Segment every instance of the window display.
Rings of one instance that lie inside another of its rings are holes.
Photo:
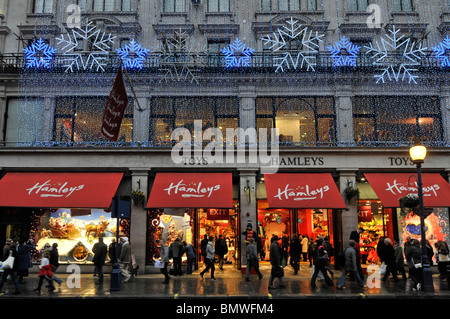
[[[51,247],[54,242],[58,244],[60,262],[77,263],[83,263],[92,261],[93,254],[92,250],[93,246],[98,240],[99,236],[102,236],[106,245],[110,244],[112,239],[116,237],[117,220],[111,217],[111,213],[101,209],[62,209],[48,210],[40,217],[40,224],[35,232],[36,250],[41,251],[47,247]],[[124,236],[124,229],[120,226],[119,233],[120,237]]]

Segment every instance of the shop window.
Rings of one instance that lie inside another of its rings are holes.
[[[104,110],[107,98],[99,97],[101,98],[58,98],[56,104],[53,137],[54,141],[61,142],[95,143],[97,145],[110,141],[103,136],[100,129],[102,124]],[[133,131],[133,113],[126,113],[122,121],[118,142],[123,143],[132,141]],[[132,112],[133,108],[132,106],[133,102],[129,101],[126,112]]]
[[[299,145],[303,146],[320,145],[332,145],[335,141],[335,127],[334,100],[331,98],[318,98],[313,97],[309,98],[257,98],[256,103],[256,122],[257,128],[266,128],[270,129],[274,126],[279,129],[280,142],[282,146]]]
[[[40,252],[56,243],[58,247],[60,262],[73,263],[82,263],[91,262],[94,254],[92,250],[99,237],[103,237],[104,242],[108,247],[116,236],[117,219],[111,217],[111,213],[100,209],[60,209],[46,210],[42,215],[38,217],[37,228],[33,232],[35,236],[36,245],[36,249]],[[119,224],[119,237],[128,236],[123,223]],[[106,261],[109,261],[109,253]]]
[[[354,97],[352,101],[355,139],[357,143],[363,144],[378,143],[376,144],[394,145],[401,143],[413,141],[417,136],[421,141],[431,143],[440,143],[443,139],[443,131],[438,97]]]
[[[163,145],[172,143],[171,136],[174,129],[181,128],[187,128],[191,134],[191,139],[194,140],[194,120],[201,120],[203,134],[207,128],[216,128],[220,130],[223,137],[223,142],[227,142],[226,129],[235,129],[239,127],[239,99],[230,97],[228,98],[213,98],[203,97],[177,98],[155,97],[151,103],[151,133],[150,131],[151,141],[156,145]]]

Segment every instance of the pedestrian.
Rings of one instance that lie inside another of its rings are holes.
[[[313,289],[314,288],[316,287],[316,280],[318,276],[319,272],[321,272],[323,276],[325,281],[329,287],[334,285],[333,281],[328,277],[327,270],[326,268],[328,263],[328,257],[324,247],[320,246],[317,252],[317,256],[314,259],[314,272],[311,279],[310,285]]]
[[[128,237],[123,237],[121,238],[122,244],[121,251],[118,260],[122,277],[124,278],[123,281],[125,283],[129,281],[131,277],[129,270],[130,265],[131,261],[131,245],[130,245]]]
[[[41,263],[39,266],[39,274],[38,272],[39,280],[38,287],[33,290],[36,291],[40,294],[41,293],[41,289],[44,279],[47,280],[48,284],[46,287],[49,289],[49,292],[54,292],[55,288],[53,284],[53,278],[52,280],[53,274],[52,270],[54,266],[50,264],[50,249],[46,249],[42,252]]]
[[[106,244],[104,243],[103,236],[99,236],[98,241],[95,245],[94,243],[93,249],[92,249],[94,253],[93,261],[94,265],[97,270],[98,278],[98,283],[103,283],[104,276],[103,267],[105,263],[106,257],[108,252],[108,248]]]
[[[13,243],[13,240],[9,238],[7,240],[6,238],[5,246],[4,244],[2,255],[3,256],[9,252],[10,248],[10,247]]]
[[[444,241],[439,241],[435,244],[436,248],[436,257],[438,265],[438,270],[440,274],[439,279],[443,279],[447,278],[448,281],[447,275],[447,267],[450,265],[449,250],[448,244]]]
[[[35,247],[34,241],[33,239],[29,239],[23,238],[19,243],[18,248],[17,246],[18,258],[18,273],[19,283],[23,283],[24,282],[23,278],[28,277],[29,273],[29,269],[33,267],[31,256],[31,252]]]
[[[309,243],[309,239],[307,235],[303,235],[302,238],[301,244],[302,248],[303,261],[305,262],[307,261],[308,251]]]
[[[428,240],[426,240],[426,252],[427,254],[430,267],[432,267],[434,262],[433,260],[434,254],[433,248]]]
[[[396,267],[397,269],[397,273],[402,275],[402,279],[406,279],[406,274],[404,266],[404,255],[402,246],[398,243],[400,242],[394,240],[395,260]]]
[[[418,239],[411,239],[410,243],[410,247],[405,257],[407,261],[409,269],[410,277],[414,284],[412,288],[413,291],[421,291],[422,272],[422,268],[421,261],[422,261],[421,254],[421,248]]]
[[[216,282],[216,278],[214,276],[215,269],[214,262],[214,252],[215,254],[214,245],[214,237],[210,236],[205,251],[206,249],[206,255],[205,259],[206,265],[205,269],[200,273],[200,276],[203,282],[204,277],[204,273],[209,272],[207,271],[211,270],[211,280]]]
[[[108,256],[111,263],[115,263],[117,261],[116,258],[117,257],[120,255],[121,243],[117,244],[115,238],[113,238],[112,237],[111,242],[108,247]]]
[[[283,231],[283,234],[281,240],[282,258],[282,265],[283,269],[288,263],[288,257],[289,243],[289,239],[286,234],[287,233]]]
[[[275,278],[278,278],[279,282],[279,287],[281,288],[285,287],[282,282],[282,278],[284,275],[284,270],[281,266],[282,259],[282,255],[281,248],[278,243],[278,236],[274,235],[271,240],[272,241],[270,247],[270,262],[272,266],[271,273],[269,280],[269,284],[268,288],[271,289],[275,289],[274,285],[273,285]]]
[[[290,264],[293,267],[294,271],[294,275],[297,275],[300,268],[300,264],[301,246],[300,242],[297,236],[297,235],[294,234],[289,246]]]
[[[223,238],[222,234],[220,234],[219,237],[215,243],[215,253],[216,253],[218,257],[219,269],[222,270],[223,270],[224,255],[227,253],[228,253],[228,248],[226,242]]]
[[[398,277],[397,276],[397,272],[395,256],[395,252],[394,248],[391,244],[391,240],[389,238],[385,238],[384,241],[384,256],[386,267],[386,271],[383,278],[382,277],[381,281],[386,281],[389,276],[389,274],[392,274],[392,276],[395,282],[399,281]]]
[[[186,274],[192,274],[193,269],[196,256],[195,253],[195,249],[191,243],[187,243],[184,241],[183,240],[183,244],[185,247],[186,255],[187,259],[186,268]]]
[[[409,236],[408,235],[404,244],[404,253],[407,264],[408,272],[408,278],[410,278],[410,263],[406,257],[408,254],[411,247],[411,237]]]
[[[164,240],[161,239],[160,242],[161,248],[160,252],[161,258],[161,260],[164,264],[162,268],[160,270],[163,275],[164,275],[165,279],[163,282],[164,284],[168,284],[170,279],[170,277],[168,273],[169,255],[169,248]]]
[[[169,249],[169,253],[173,260],[173,275],[176,276],[181,276],[183,275],[182,270],[182,256],[185,252],[184,247],[181,241],[179,235],[174,242],[170,245]]]
[[[245,275],[245,280],[249,282],[250,278],[251,268],[254,268],[260,280],[264,277],[263,276],[260,271],[259,268],[259,259],[256,245],[253,238],[251,238],[249,243],[246,247],[246,251],[247,267]]]
[[[7,244],[7,249],[3,249],[2,261],[5,262],[10,256],[14,258],[14,261],[12,267],[7,269],[3,269],[3,273],[0,280],[0,290],[2,289],[5,282],[6,282],[9,276],[13,281],[15,288],[14,294],[16,295],[21,293],[17,274],[18,272],[18,266],[19,262],[17,249],[16,245],[11,241]]]
[[[207,252],[206,250],[208,242],[208,237],[206,233],[200,244],[201,256],[203,257],[203,261],[206,265],[206,258]]]
[[[49,261],[50,263],[53,267],[52,271],[53,275],[53,280],[57,282],[59,286],[60,284],[61,286],[62,280],[58,278],[55,274],[57,270],[59,267],[59,255],[58,248],[57,250],[58,245],[57,243],[53,243],[50,252],[50,256]]]
[[[364,287],[362,280],[359,275],[357,268],[356,257],[356,252],[354,248],[355,246],[355,241],[350,239],[349,244],[349,245],[344,252],[345,260],[345,264],[343,272],[338,284],[337,289],[341,289],[345,288],[344,284],[347,274],[353,274],[353,275],[356,279],[360,287]]]
[[[313,265],[313,259],[314,253],[316,250],[316,243],[313,238],[314,237],[311,237],[308,246],[308,251],[309,267],[312,267]]]
[[[384,240],[386,237],[381,236],[377,244],[376,251],[378,256],[380,260],[380,263],[385,263],[385,244]]]

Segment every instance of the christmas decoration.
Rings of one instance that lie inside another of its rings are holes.
[[[80,70],[87,70],[104,71],[104,68],[107,64],[112,46],[114,44],[113,40],[115,37],[100,30],[93,26],[92,22],[90,22],[83,28],[75,28],[66,34],[66,38],[62,34],[60,38],[56,38],[59,44],[63,45],[62,49],[66,71],[74,72]],[[79,47],[79,41],[88,42],[91,50],[86,52],[84,48],[80,51],[76,51]]]
[[[149,51],[133,39],[131,39],[129,43],[123,47],[116,50],[123,62],[126,69],[142,69],[147,56]]]
[[[254,52],[254,49],[247,47],[245,43],[241,42],[237,37],[234,42],[227,47],[223,48],[221,51],[225,56],[227,68],[236,67],[246,67],[250,66],[251,58]]]
[[[202,67],[206,66],[207,58],[206,52],[202,53],[193,51],[193,45],[189,42],[189,38],[186,32],[175,31],[174,35],[163,39],[161,48],[162,52],[160,67],[160,72],[164,73],[163,78],[165,82],[174,81],[187,81],[189,78],[191,83],[199,83],[196,76]]]
[[[417,84],[418,75],[415,74],[420,63],[425,54],[426,47],[424,47],[420,43],[417,47],[415,42],[409,38],[405,39],[405,35],[399,35],[400,30],[394,27],[388,30],[390,34],[381,39],[381,43],[377,41],[375,45],[365,46],[368,49],[367,54],[372,54],[373,64],[376,67],[381,70],[381,74],[375,74],[376,83],[390,81],[404,81],[406,78],[410,84],[412,82]],[[399,59],[400,57],[400,61],[394,64],[393,62]]]
[[[354,44],[348,39],[344,36],[337,42],[333,45],[327,47],[329,51],[332,55],[333,60],[333,64],[335,67],[346,66],[356,66],[356,61],[360,48],[359,46]]]
[[[280,54],[274,58],[276,68],[275,72],[283,72],[287,69],[297,69],[306,67],[307,71],[311,70],[315,71],[314,67],[316,66],[316,56],[319,51],[319,42],[322,42],[323,35],[319,35],[317,30],[314,35],[312,30],[308,31],[308,27],[303,27],[298,21],[292,18],[286,21],[286,25],[284,25],[270,36],[262,38],[264,45],[271,45],[268,47],[276,53],[279,52]],[[300,43],[301,47],[296,50],[290,50],[290,44],[295,42]]]
[[[55,55],[56,51],[57,50],[50,46],[40,37],[38,40],[32,43],[28,47],[24,49],[26,64],[26,68],[44,68],[48,69],[51,67],[51,63]]]
[[[450,45],[450,37],[447,35],[445,39],[438,44],[437,46],[433,47],[432,46],[433,52],[433,53],[441,64],[442,67],[449,67],[450,65],[450,59],[449,55]]]

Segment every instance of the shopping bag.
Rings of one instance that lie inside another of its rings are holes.
[[[383,262],[380,267],[380,275],[385,275],[387,266],[385,266],[387,265]]]
[[[164,268],[164,262],[163,262],[159,260],[156,260],[154,266],[157,268]]]
[[[2,265],[2,269],[12,269],[14,265],[15,256],[14,258],[12,255],[12,251],[10,251],[9,257],[4,261],[3,261]]]

